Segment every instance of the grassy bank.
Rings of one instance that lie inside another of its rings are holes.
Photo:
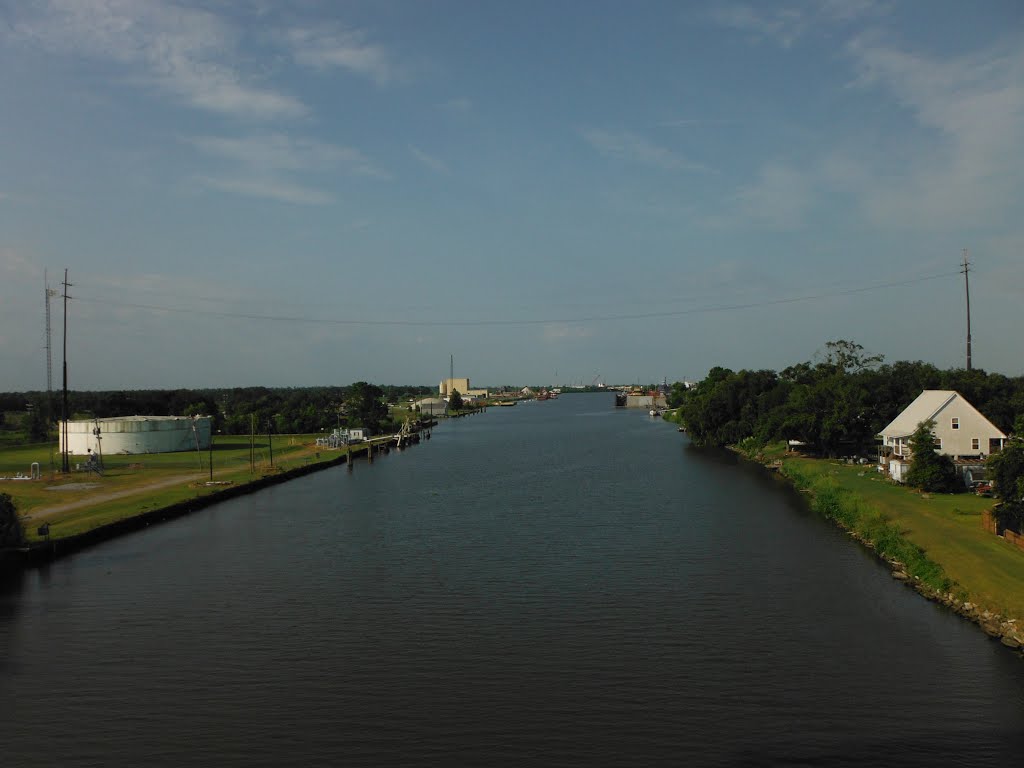
[[[777,461],[780,472],[802,490],[808,492],[812,507],[850,532],[892,564],[896,574],[906,573],[908,581],[920,587],[923,593],[959,608],[965,601],[976,609],[965,612],[984,625],[986,611],[999,619],[1014,617],[1024,618],[1024,552],[981,528],[981,513],[992,506],[992,500],[968,494],[924,494],[890,483],[871,466],[849,465],[827,460],[785,456],[781,448],[759,456],[762,460]]]
[[[104,458],[105,471],[102,476],[83,471],[73,471],[68,477],[52,471],[49,445],[18,446],[0,449],[0,476],[12,476],[19,472],[27,473],[32,462],[38,462],[43,470],[43,479],[38,481],[0,481],[0,489],[12,496],[30,542],[39,540],[38,526],[49,523],[51,539],[67,538],[147,512],[216,493],[224,487],[237,487],[258,479],[308,465],[329,462],[338,458],[345,451],[318,449],[315,445],[316,435],[274,435],[272,447],[264,435],[256,441],[251,465],[248,436],[218,437],[213,452],[213,480],[222,485],[206,486],[210,476],[210,451],[136,456],[115,455]],[[365,453],[365,446],[353,446],[353,455]]]

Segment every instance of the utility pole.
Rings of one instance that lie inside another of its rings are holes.
[[[446,388],[446,392],[448,399],[445,404],[445,415],[447,416],[454,386],[454,360],[453,353],[450,357],[450,368],[449,377]]]
[[[968,371],[972,370],[972,342],[971,329],[970,306],[969,281],[969,269],[970,265],[969,258],[969,254],[967,249],[963,249],[963,253],[962,272],[965,278],[967,320],[966,361],[966,368]]]
[[[68,282],[68,271],[66,267],[63,284],[64,290],[63,296],[64,302],[63,341],[63,386],[62,409],[62,429],[63,439],[62,462],[62,472],[67,475],[70,470],[69,465],[68,442],[68,378],[67,355],[67,303],[71,297],[68,293],[68,289],[73,285]]]
[[[269,451],[270,465],[272,469],[274,465],[273,462],[272,430],[271,428],[272,424],[271,421],[268,417],[267,424],[267,434]]]

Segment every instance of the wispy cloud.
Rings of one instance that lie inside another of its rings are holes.
[[[223,177],[197,176],[196,180],[205,186],[223,191],[246,196],[294,204],[309,205],[325,205],[334,202],[334,198],[325,192],[279,179],[237,178]]]
[[[803,227],[817,199],[828,195],[849,202],[844,210],[878,228],[958,228],[1009,224],[1024,188],[1024,158],[1017,149],[1024,144],[1024,47],[991,49],[966,55],[935,57],[881,42],[877,36],[859,35],[844,47],[844,56],[855,72],[845,92],[858,97],[868,93],[880,107],[887,101],[899,108],[894,113],[900,124],[866,140],[852,132],[819,153],[763,163],[749,180],[739,186],[725,205],[725,212],[701,218],[706,225],[717,228],[744,224],[786,230]]]
[[[342,69],[361,75],[369,77],[379,84],[385,84],[397,78],[399,73],[392,56],[382,45],[368,42],[366,32],[335,27],[331,28],[305,28],[291,28],[285,35],[296,62],[317,70]]]
[[[577,339],[588,338],[593,335],[593,329],[584,325],[553,323],[543,325],[543,332],[542,336],[545,342],[556,342],[571,339]]]
[[[287,94],[248,82],[236,65],[238,40],[237,32],[220,18],[204,10],[185,8],[158,0],[45,0],[39,4],[18,4],[4,36],[13,43],[35,46],[52,54],[84,57],[115,62],[128,68],[125,79],[146,86],[155,86],[197,109],[246,118],[277,118],[302,116],[307,110],[303,104]]]
[[[473,102],[467,98],[455,98],[444,102],[439,105],[442,110],[452,113],[459,114],[463,114],[472,111],[473,107]]]
[[[194,178],[205,186],[223,191],[295,204],[324,205],[333,202],[333,196],[310,184],[296,180],[297,176],[340,170],[352,175],[386,179],[390,176],[377,167],[358,150],[307,139],[294,139],[282,134],[238,138],[218,137],[194,137],[186,140],[204,154],[227,161],[232,168],[225,174],[201,175]]]
[[[870,216],[878,222],[911,224],[977,221],[979,217],[1005,210],[1009,200],[1018,199],[1024,174],[1024,162],[1018,149],[1024,144],[1024,46],[1013,50],[988,51],[968,56],[939,58],[900,50],[860,36],[849,43],[846,50],[856,69],[855,88],[880,91],[896,100],[912,118],[919,136],[898,174],[887,173],[888,181],[865,191],[865,204]]]
[[[886,13],[887,4],[873,0],[791,0],[787,2],[773,2],[758,6],[742,3],[715,4],[710,12],[710,20],[715,24],[744,32],[757,41],[768,40],[786,48],[792,47],[798,40],[813,31],[827,27],[845,24]]]
[[[219,284],[215,290],[211,290],[209,282],[201,277],[175,276],[151,272],[133,273],[126,270],[110,273],[90,273],[78,276],[74,281],[79,291],[91,298],[122,297],[127,294],[172,298],[178,300],[221,303],[244,298],[252,301],[252,296],[245,287],[238,284]]]
[[[12,248],[4,247],[0,247],[0,272],[9,275],[29,275],[34,277],[42,271],[23,254]]]
[[[780,6],[775,6],[765,9],[759,9],[745,4],[715,5],[711,13],[712,21],[722,26],[728,27],[748,33],[756,39],[770,39],[787,48],[791,46],[805,31],[808,23],[806,16],[799,8]]]
[[[431,170],[437,173],[449,173],[449,168],[443,161],[423,151],[417,147],[410,144],[408,147],[410,152],[418,161]]]
[[[807,175],[786,164],[774,162],[763,165],[753,182],[740,188],[736,195],[740,216],[749,222],[767,226],[774,229],[793,229],[801,226],[812,199],[812,181]]]
[[[685,128],[703,126],[725,125],[735,123],[735,120],[727,119],[703,118],[684,118],[682,119],[670,120],[657,123],[657,127],[668,128]]]
[[[708,171],[708,167],[692,161],[670,149],[658,145],[636,134],[629,132],[612,132],[599,129],[587,129],[582,132],[583,137],[599,154],[612,159],[634,163],[667,170]]]
[[[344,170],[352,174],[380,178],[389,178],[389,174],[378,168],[359,150],[309,139],[293,138],[282,133],[237,138],[204,136],[187,139],[195,148],[206,154],[234,161],[250,170],[263,173],[279,172]]]

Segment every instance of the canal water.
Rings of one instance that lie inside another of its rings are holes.
[[[722,454],[695,451],[674,427],[636,411],[615,410],[611,393],[520,404],[441,425],[427,443],[349,468],[335,468],[113,541],[11,579],[0,588],[0,759],[5,766],[620,765],[1016,765],[1024,752],[1024,662],[967,623],[893,582],[886,569],[760,470]]]

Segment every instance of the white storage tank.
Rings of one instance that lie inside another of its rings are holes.
[[[125,454],[147,454],[209,449],[211,436],[211,418],[207,416],[189,417],[165,416],[129,416],[123,417],[67,422],[68,453],[83,456],[91,452],[100,452],[104,455]],[[57,423],[60,434],[60,451],[64,450],[63,423]]]

